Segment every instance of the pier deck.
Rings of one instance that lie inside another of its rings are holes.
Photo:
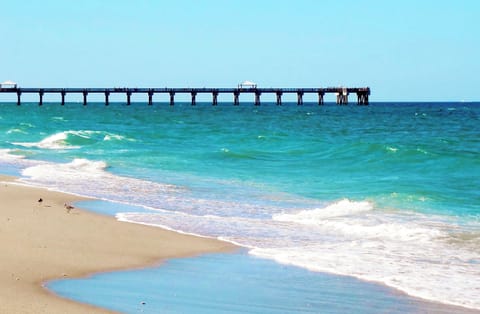
[[[65,105],[65,98],[67,94],[83,94],[83,104],[87,106],[87,96],[90,94],[104,94],[105,98],[105,104],[109,106],[109,98],[110,94],[118,94],[122,93],[126,95],[126,101],[127,105],[131,105],[131,94],[146,94],[148,97],[148,104],[153,105],[153,94],[168,94],[170,97],[170,105],[174,105],[176,94],[190,94],[192,106],[196,104],[196,96],[199,94],[212,94],[212,105],[218,105],[218,94],[233,94],[233,105],[239,105],[240,101],[240,94],[255,94],[255,105],[260,105],[260,99],[262,94],[275,94],[277,106],[282,104],[282,95],[287,94],[297,94],[297,105],[303,105],[303,96],[306,94],[314,94],[318,95],[318,104],[323,106],[325,94],[336,94],[336,104],[343,105],[348,104],[348,98],[349,94],[357,94],[357,105],[368,105],[369,101],[370,87],[352,88],[344,87],[310,88],[258,88],[254,87],[240,88],[154,88],[94,88],[34,88],[14,87],[12,88],[0,88],[0,94],[9,93],[13,93],[17,95],[17,105],[21,105],[21,94],[39,94],[39,105],[43,105],[43,96],[46,94],[61,94],[61,104]]]

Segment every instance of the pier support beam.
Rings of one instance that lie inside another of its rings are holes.
[[[64,89],[61,91],[61,105],[64,106],[65,104],[65,97],[66,93]]]
[[[106,91],[104,92],[105,96],[105,105],[108,106],[109,104],[109,99],[110,91]]]
[[[127,91],[126,93],[127,97],[127,106],[130,106],[131,104],[131,96],[132,92],[131,91]]]
[[[341,93],[337,93],[337,99],[336,103],[339,105],[347,105],[348,103],[348,93],[343,93],[343,92]]]
[[[277,106],[283,105],[282,104],[282,94],[284,94],[280,91],[277,91],[276,94],[276,102]]]
[[[300,91],[298,91],[297,94],[297,105],[303,105],[303,98],[304,92]]]
[[[87,99],[88,93],[85,89],[83,92],[83,105],[86,106],[87,104]]]
[[[21,104],[21,96],[22,92],[21,91],[17,91],[17,105],[20,106]]]
[[[196,98],[197,92],[191,92],[191,105],[194,106],[196,105]]]
[[[239,98],[240,92],[236,91],[234,93],[234,106],[238,106],[239,104]]]
[[[360,105],[367,105],[369,104],[368,93],[364,92],[358,92],[357,95],[357,104]]]
[[[170,106],[173,106],[174,104],[174,102],[175,92],[171,92],[169,93],[170,95]]]
[[[255,106],[259,106],[261,104],[260,97],[261,96],[261,92],[257,91],[255,93]]]
[[[318,105],[324,105],[324,94],[326,93],[322,92],[318,92]]]
[[[150,107],[153,103],[153,96],[154,92],[151,90],[149,90],[148,93],[148,104]]]
[[[45,91],[41,90],[39,92],[39,106],[42,106],[43,104],[43,98],[44,92]]]
[[[218,91],[214,91],[212,94],[212,104],[213,106],[217,106],[218,102],[218,93],[219,95]]]

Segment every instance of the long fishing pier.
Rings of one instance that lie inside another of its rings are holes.
[[[191,104],[196,106],[196,98],[198,94],[212,94],[212,105],[216,106],[218,103],[218,94],[231,94],[233,97],[233,105],[240,105],[240,95],[245,94],[254,94],[254,105],[260,105],[261,101],[261,95],[266,94],[274,94],[276,97],[276,104],[281,106],[283,94],[296,94],[298,106],[303,104],[303,96],[306,94],[314,94],[318,95],[318,105],[324,105],[324,97],[327,93],[336,95],[336,103],[339,105],[347,105],[349,94],[356,94],[358,105],[369,105],[370,87],[364,87],[360,88],[338,87],[316,88],[259,88],[255,87],[219,88],[113,88],[40,88],[0,87],[0,93],[12,93],[17,95],[17,105],[21,105],[21,96],[24,94],[38,94],[39,98],[39,105],[43,105],[43,96],[46,94],[59,94],[61,97],[61,105],[65,105],[65,99],[68,94],[79,94],[83,95],[83,105],[87,105],[87,99],[89,94],[103,94],[105,98],[105,105],[109,105],[109,98],[111,94],[125,94],[126,98],[126,104],[130,106],[132,94],[145,94],[148,98],[148,105],[153,105],[153,94],[167,94],[170,98],[170,105],[174,106],[176,94],[191,94]]]

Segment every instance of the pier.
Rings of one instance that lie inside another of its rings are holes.
[[[88,97],[89,94],[104,94],[105,105],[109,106],[109,98],[111,94],[124,94],[126,97],[126,104],[131,105],[131,96],[134,94],[144,94],[148,101],[148,105],[153,105],[153,94],[164,94],[169,95],[169,103],[173,106],[175,102],[175,95],[180,94],[190,94],[191,98],[191,104],[196,106],[196,97],[200,94],[210,94],[212,97],[212,105],[218,105],[218,96],[221,94],[229,94],[233,96],[233,105],[238,106],[240,103],[240,96],[244,94],[252,94],[254,97],[254,104],[258,107],[261,103],[261,96],[267,94],[272,94],[276,96],[276,105],[282,105],[282,96],[286,94],[292,94],[296,95],[297,105],[302,105],[304,95],[309,94],[316,94],[319,105],[323,105],[325,95],[332,94],[336,96],[336,104],[341,105],[347,105],[349,102],[349,95],[356,95],[356,103],[359,105],[369,105],[370,87],[351,87],[303,88],[257,88],[256,85],[243,87],[240,85],[236,88],[129,88],[40,88],[6,87],[0,86],[0,94],[8,93],[17,95],[17,105],[21,105],[21,97],[25,94],[37,94],[39,97],[39,105],[43,105],[43,97],[47,94],[59,94],[61,106],[65,104],[66,96],[70,94],[79,94],[83,95],[83,105],[87,105]]]

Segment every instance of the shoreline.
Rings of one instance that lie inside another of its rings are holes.
[[[2,239],[3,256],[0,265],[4,271],[0,276],[0,300],[2,311],[13,313],[115,313],[108,310],[62,298],[44,287],[45,282],[57,279],[79,278],[99,273],[120,270],[137,269],[157,265],[170,258],[189,257],[206,253],[235,251],[236,247],[229,243],[218,240],[187,235],[155,227],[117,221],[115,218],[76,208],[68,210],[63,205],[89,199],[73,195],[52,191],[46,189],[15,184],[15,177],[0,175],[0,235]]]
[[[16,181],[17,177],[0,174],[0,237],[6,236],[4,251],[7,258],[0,261],[0,266],[7,270],[6,274],[0,276],[0,301],[3,309],[17,313],[117,313],[113,311],[61,297],[45,287],[46,283],[53,280],[81,278],[107,272],[142,269],[163,264],[166,259],[190,257],[206,253],[231,252],[239,248],[234,244],[211,238],[182,233],[150,225],[119,221],[115,217],[77,208],[68,211],[63,205],[94,199],[73,194],[48,190],[47,188],[35,187]],[[425,303],[428,308],[440,313],[474,314],[480,310],[410,296],[420,303]],[[390,289],[396,290],[399,295],[408,295],[403,291],[378,283]],[[68,234],[68,228],[81,233],[74,236]],[[15,230],[11,229],[11,224],[17,224]],[[54,237],[56,231],[62,237]],[[39,230],[47,234],[39,234]],[[41,197],[43,202],[37,202]],[[110,233],[115,231],[115,237]],[[15,255],[21,249],[22,253]]]

